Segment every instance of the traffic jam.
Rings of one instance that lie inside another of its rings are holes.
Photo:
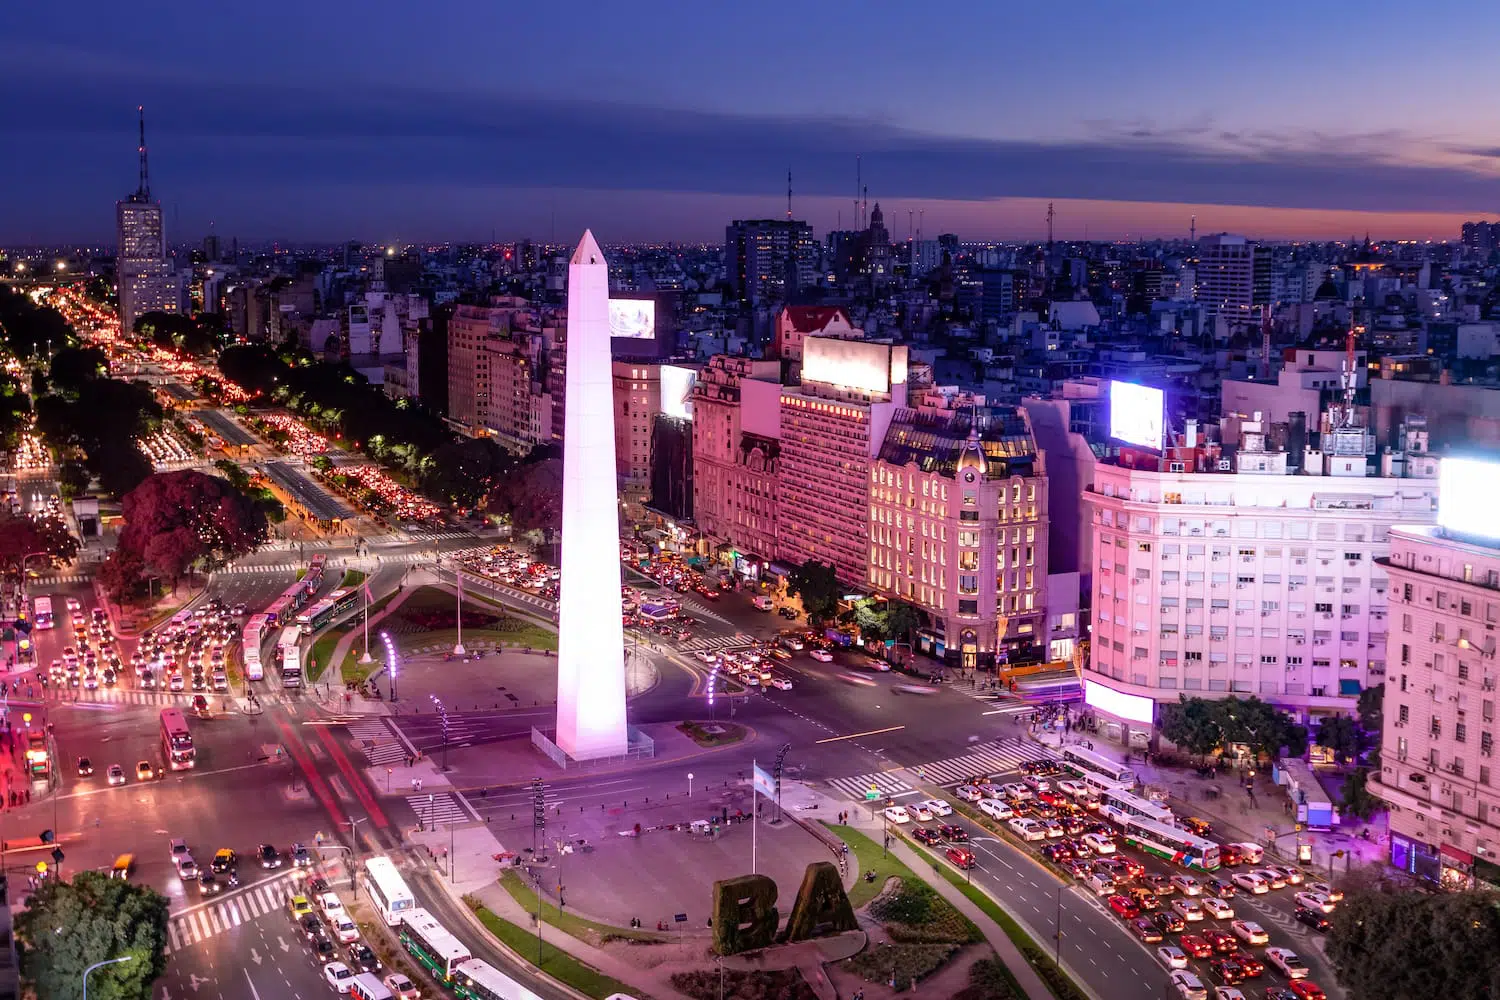
[[[1254,919],[1265,904],[1247,905],[1246,898],[1291,895],[1294,919],[1312,932],[1324,933],[1343,893],[1296,867],[1263,863],[1263,849],[1257,844],[1216,844],[1209,824],[1195,818],[1177,819],[1162,805],[1140,797],[1094,769],[1096,765],[1114,773],[1127,770],[1081,748],[1064,747],[1061,758],[1039,757],[1022,763],[1018,772],[976,775],[953,788],[963,810],[974,822],[1023,846],[1039,860],[1089,893],[1158,959],[1181,1000],[1247,1000],[1252,995],[1270,1000],[1325,1000],[1325,992],[1309,978],[1310,969],[1292,948],[1273,944],[1271,930]],[[909,805],[887,804],[885,820],[920,844],[945,851],[949,861],[962,870],[976,867],[968,832],[948,821],[953,809],[942,799]]]

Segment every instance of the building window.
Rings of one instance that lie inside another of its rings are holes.
[[[964,615],[977,615],[978,611],[978,604],[977,600],[967,599],[960,599],[958,602],[958,613]]]
[[[1457,743],[1465,743],[1467,736],[1467,728],[1465,723],[1460,722],[1455,724],[1454,738]]]

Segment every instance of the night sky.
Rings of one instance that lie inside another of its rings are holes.
[[[112,241],[112,202],[135,189],[135,105],[146,105],[153,193],[164,202],[170,239],[198,240],[212,223],[223,238],[323,241],[570,239],[588,225],[605,241],[720,241],[728,218],[783,215],[790,168],[796,214],[823,232],[852,219],[857,153],[871,202],[881,201],[893,236],[905,238],[925,211],[924,234],[953,231],[968,239],[1027,239],[1044,233],[1046,201],[1057,200],[1059,238],[1185,235],[1194,213],[1200,233],[1226,228],[1261,236],[1455,238],[1460,219],[1490,217],[1500,205],[1499,5],[1474,2],[1197,4],[1084,0],[1056,4],[718,3],[514,3],[507,0],[310,0],[237,4],[80,1],[0,4],[0,244]]]

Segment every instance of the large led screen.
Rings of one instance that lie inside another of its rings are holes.
[[[613,299],[609,299],[609,318],[610,334],[612,338],[633,339],[655,339],[655,301],[651,299]]]
[[[1154,703],[1152,698],[1125,694],[1092,680],[1085,680],[1085,703],[1117,718],[1149,725],[1154,724]]]
[[[1132,383],[1115,380],[1110,383],[1110,435],[1116,440],[1159,451],[1163,447],[1164,395],[1162,390]]]
[[[660,371],[661,412],[664,416],[688,420],[692,420],[692,406],[691,395],[696,381],[697,369],[675,365],[662,365]]]
[[[1439,476],[1438,520],[1440,527],[1455,534],[1487,539],[1500,539],[1500,521],[1493,506],[1500,497],[1500,462],[1466,458],[1445,458],[1440,461]]]

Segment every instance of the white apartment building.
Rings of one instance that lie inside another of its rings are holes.
[[[1100,463],[1084,500],[1093,533],[1093,633],[1085,677],[1088,696],[1113,739],[1140,744],[1149,737],[1160,704],[1188,697],[1260,696],[1305,720],[1317,714],[1352,712],[1359,692],[1387,675],[1387,578],[1383,565],[1392,524],[1434,521],[1436,480],[1286,475],[1284,455],[1240,453],[1240,468],[1259,467],[1266,472],[1160,472]]]
[[[1500,888],[1500,770],[1496,764],[1497,630],[1500,626],[1500,548],[1445,537],[1437,527],[1400,525],[1391,532],[1390,557],[1384,567],[1389,576],[1391,616],[1380,773],[1368,788],[1390,806],[1391,864],[1449,888],[1470,888],[1478,881]]]
[[[1201,238],[1198,242],[1198,262],[1196,270],[1196,300],[1203,304],[1209,316],[1247,314],[1254,301],[1256,246],[1243,236],[1221,233]]]

